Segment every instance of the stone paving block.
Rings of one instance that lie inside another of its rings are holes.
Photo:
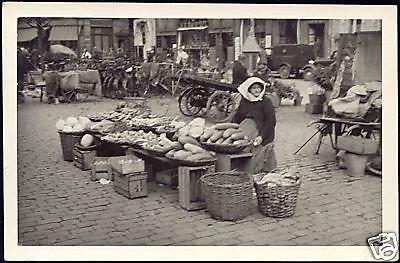
[[[193,234],[178,234],[171,238],[171,240],[172,240],[174,244],[185,241],[191,241],[196,239],[197,237]]]

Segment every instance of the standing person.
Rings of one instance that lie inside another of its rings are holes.
[[[242,54],[240,54],[238,59],[234,63],[232,71],[232,84],[236,87],[238,87],[242,82],[246,80],[249,76],[247,72],[247,69],[244,64],[246,59],[246,56]]]
[[[39,68],[39,64],[41,56],[40,57],[40,52],[37,48],[33,48],[32,53],[31,51],[31,56],[30,58],[33,66],[37,69]]]
[[[264,96],[266,87],[266,83],[261,79],[257,77],[251,77],[246,80],[238,87],[238,92],[242,95],[239,106],[231,122],[240,123],[241,128],[243,126],[248,137],[253,140],[253,144],[248,150],[253,153],[252,168],[254,173],[269,172],[276,168],[277,164],[274,149],[274,144],[276,120],[275,111],[270,99]]]
[[[26,50],[18,47],[17,52],[17,103],[21,103],[25,102],[24,93],[23,95],[24,81],[25,75],[29,70],[33,70],[34,68],[26,56],[28,55],[28,54]]]
[[[313,49],[314,53],[314,59],[316,59],[320,56],[319,55],[321,48],[322,44],[320,38],[317,38],[314,44],[313,48],[314,50]]]
[[[84,59],[91,59],[92,57],[92,55],[88,52],[89,51],[85,48],[82,54],[81,58]]]

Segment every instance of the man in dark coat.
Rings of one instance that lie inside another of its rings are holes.
[[[242,54],[242,55],[239,56],[238,60],[235,61],[233,66],[232,73],[232,84],[236,87],[237,87],[245,80],[249,77],[249,76],[247,72],[247,68],[244,66],[244,62],[246,58],[246,56]]]

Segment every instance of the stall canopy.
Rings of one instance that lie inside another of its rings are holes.
[[[53,26],[50,32],[49,39],[47,40],[52,41],[77,41],[80,30],[80,26]]]
[[[37,28],[33,28],[33,27],[31,28],[19,28],[17,31],[17,42],[25,42],[30,41],[34,39],[38,36],[38,32]]]

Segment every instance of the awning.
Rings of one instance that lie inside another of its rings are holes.
[[[17,42],[25,42],[30,41],[34,39],[38,36],[38,32],[37,28],[24,28],[22,29],[17,29]]]
[[[48,41],[77,41],[80,29],[80,27],[78,26],[53,26],[51,29]]]
[[[201,26],[203,27],[182,27],[177,29],[177,31],[181,31],[196,30],[203,30],[209,27],[205,26]]]

